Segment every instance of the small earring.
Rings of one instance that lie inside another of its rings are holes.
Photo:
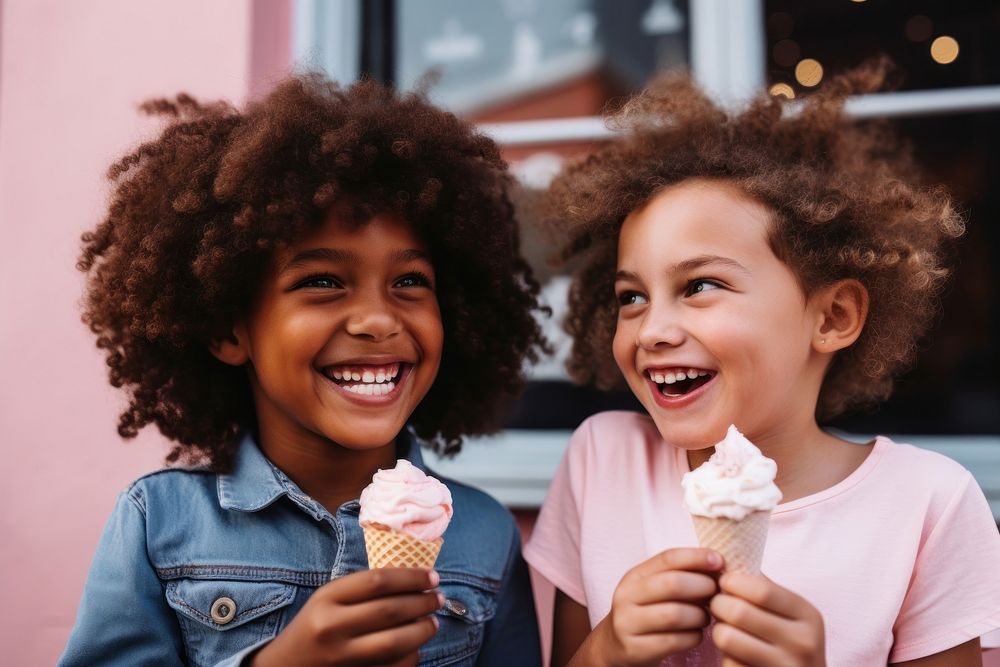
[[[826,339],[824,338],[820,340],[820,344],[824,344],[826,343]]]

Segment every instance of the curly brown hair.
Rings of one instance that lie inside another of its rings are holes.
[[[173,117],[160,136],[119,159],[108,172],[115,186],[106,218],[93,231],[85,233],[78,268],[89,274],[82,316],[106,354],[111,385],[125,389],[130,403],[119,418],[118,433],[129,439],[151,422],[176,443],[167,462],[207,460],[214,469],[227,470],[241,435],[257,426],[246,370],[221,363],[208,350],[247,310],[274,250],[320,226],[331,206],[348,204],[359,225],[384,212],[410,222],[430,248],[445,336],[441,367],[433,387],[412,416],[410,424],[442,454],[458,452],[462,436],[496,431],[508,397],[522,390],[524,360],[534,360],[547,348],[536,319],[538,284],[519,252],[519,233],[509,195],[510,178],[496,144],[453,115],[429,104],[423,92],[401,94],[368,79],[344,88],[318,74],[305,74],[282,81],[270,94],[241,111],[224,102],[200,103],[186,94],[144,103],[145,112]]]
[[[606,388],[621,386],[622,377],[611,355],[618,308],[614,292],[618,233],[626,217],[666,187],[691,178],[723,179],[769,208],[772,217],[768,242],[777,256],[794,270],[805,293],[843,279],[857,279],[868,289],[870,302],[866,325],[855,344],[837,354],[827,372],[818,400],[817,417],[824,421],[851,409],[874,404],[890,395],[894,378],[912,359],[918,338],[930,325],[946,275],[945,240],[962,235],[965,224],[943,188],[923,186],[911,152],[886,122],[851,123],[842,112],[847,95],[882,89],[890,65],[880,60],[829,80],[821,91],[794,105],[771,96],[760,96],[741,112],[730,115],[706,97],[686,75],[673,74],[656,81],[609,118],[609,123],[624,134],[599,151],[567,167],[551,186],[546,207],[547,223],[569,237],[561,258],[577,265],[565,327],[575,340],[567,367],[573,380]]]

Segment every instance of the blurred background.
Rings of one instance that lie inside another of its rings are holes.
[[[968,234],[955,250],[957,267],[941,316],[892,400],[877,411],[843,418],[833,425],[863,438],[877,432],[945,452],[973,471],[1000,518],[1000,224],[1000,7],[996,3],[868,0],[524,0],[232,0],[227,2],[98,0],[0,0],[0,268],[0,431],[8,472],[0,494],[1,636],[7,640],[6,664],[43,665],[54,663],[68,635],[94,546],[117,493],[139,474],[158,467],[167,448],[158,433],[146,432],[135,442],[123,443],[114,431],[121,400],[106,384],[103,361],[77,315],[82,280],[74,268],[80,233],[100,221],[106,190],[103,172],[114,158],[158,128],[135,111],[142,99],[180,92],[244,103],[294,68],[321,69],[345,83],[366,74],[410,90],[432,73],[431,99],[468,119],[499,140],[518,179],[517,202],[525,225],[524,251],[544,281],[546,299],[558,316],[546,324],[562,351],[534,368],[527,396],[510,406],[508,428],[499,436],[472,443],[453,461],[430,462],[433,468],[488,490],[514,510],[527,534],[571,430],[590,413],[609,408],[640,409],[630,396],[571,386],[560,363],[567,344],[558,325],[568,280],[545,261],[553,249],[534,227],[536,199],[565,159],[597,147],[611,136],[599,115],[666,69],[687,69],[717,99],[734,107],[758,92],[798,99],[820,89],[830,76],[875,55],[888,54],[898,66],[893,91],[851,99],[848,110],[856,119],[894,118],[933,181],[947,184],[968,214]]]

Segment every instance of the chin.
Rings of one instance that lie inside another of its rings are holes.
[[[712,447],[724,438],[729,424],[728,422],[723,426],[685,423],[680,423],[668,419],[663,416],[653,413],[653,420],[664,441],[673,446],[687,450],[699,450]]]
[[[331,429],[324,432],[324,436],[344,448],[352,450],[370,450],[382,447],[392,442],[403,428],[403,424],[397,428],[393,425],[386,426],[380,425],[367,425],[362,422],[357,424],[346,433],[341,429]]]

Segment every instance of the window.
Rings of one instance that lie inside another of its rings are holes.
[[[558,314],[565,297],[566,277],[552,274],[543,259],[551,250],[531,227],[530,206],[566,156],[588,150],[609,136],[599,114],[665,68],[688,68],[711,94],[734,103],[762,89],[788,96],[806,96],[832,74],[886,52],[899,66],[898,91],[852,99],[847,110],[857,117],[896,117],[933,181],[946,183],[968,210],[968,232],[958,251],[958,267],[940,320],[922,348],[916,368],[901,379],[895,396],[879,411],[838,420],[836,426],[852,432],[902,434],[905,440],[946,451],[975,472],[1000,517],[1000,479],[988,478],[1000,452],[1000,304],[1000,225],[1000,156],[1000,9],[967,0],[942,5],[928,0],[907,3],[843,0],[803,3],[792,0],[732,0],[716,2],[677,0],[503,0],[492,4],[452,0],[366,0],[367,19],[356,2],[331,3],[298,0],[296,50],[343,80],[357,74],[361,61],[344,51],[345,47],[381,48],[383,71],[404,88],[416,85],[427,71],[436,70],[440,77],[430,98],[476,122],[498,139],[522,184],[518,199],[526,214],[525,251],[546,284],[545,295]],[[609,395],[569,385],[557,359],[536,367],[526,400],[512,407],[508,431],[491,447],[468,448],[457,462],[441,463],[440,469],[483,486],[511,505],[532,506],[540,502],[571,428],[597,409],[638,406],[628,393]],[[339,6],[337,20],[330,19],[328,3]]]

